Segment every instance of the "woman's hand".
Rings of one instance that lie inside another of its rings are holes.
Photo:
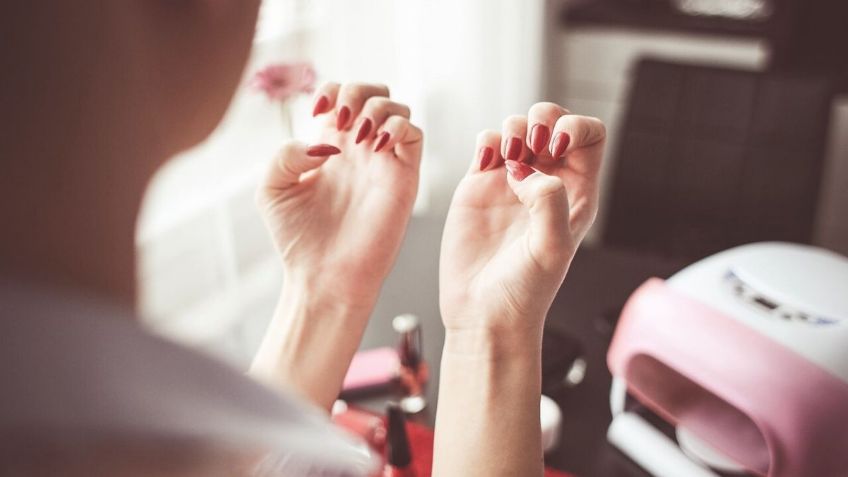
[[[598,206],[598,176],[605,139],[605,128],[598,119],[574,115],[554,103],[537,103],[531,107],[527,116],[513,116],[506,119],[501,132],[483,131],[477,138],[476,155],[468,172],[456,190],[448,216],[442,243],[440,278],[440,301],[443,319],[447,330],[498,331],[512,332],[519,329],[540,330],[549,307],[564,278],[573,255],[595,217]]]
[[[539,103],[530,108],[528,117],[516,116],[506,119],[502,132],[483,132],[478,136],[476,157],[454,194],[443,237],[440,272],[440,305],[446,332],[442,357],[434,454],[434,476],[475,475],[494,477],[543,475],[543,461],[539,420],[539,401],[541,390],[541,337],[545,316],[566,272],[575,251],[595,217],[598,205],[598,176],[605,135],[603,124],[596,119],[573,115],[553,103]]]
[[[339,393],[347,369],[358,346],[381,287],[399,251],[417,191],[422,145],[422,132],[409,122],[409,107],[389,100],[386,86],[330,83],[322,87],[317,94],[314,115],[324,115],[320,142],[309,146],[295,141],[285,144],[257,194],[264,218],[282,258],[285,275],[284,287],[275,313],[250,369],[252,375],[274,386],[292,389],[328,410]]]
[[[311,146],[298,142],[290,142],[283,147],[257,196],[264,218],[282,258],[287,280],[330,293],[339,301],[350,305],[367,307],[373,304],[398,252],[417,192],[422,144],[422,131],[410,123],[408,106],[390,100],[388,88],[382,85],[328,83],[316,93],[314,116],[321,116],[324,124],[318,143]]]

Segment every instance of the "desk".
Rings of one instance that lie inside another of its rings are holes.
[[[546,463],[552,467],[573,472],[584,477],[649,476],[645,472],[606,442],[606,431],[611,419],[609,404],[609,394],[611,379],[606,363],[606,353],[620,308],[634,289],[651,276],[667,277],[683,267],[681,263],[624,252],[584,249],[576,255],[568,275],[551,308],[546,326],[577,336],[583,344],[588,367],[584,381],[557,401],[563,412],[563,426],[559,448],[547,456]]]
[[[605,435],[611,417],[609,407],[609,390],[611,379],[605,359],[614,324],[610,322],[633,290],[646,279],[652,276],[667,277],[681,268],[681,263],[624,252],[585,248],[580,250],[574,259],[567,277],[550,310],[546,327],[571,334],[581,340],[588,365],[584,381],[557,400],[563,412],[563,426],[559,447],[546,457],[546,465],[585,477],[649,477],[646,473],[607,443]],[[438,310],[437,261],[440,239],[434,231],[442,231],[440,221],[419,219],[412,222],[395,271],[384,288],[382,297],[363,340],[363,349],[394,344],[397,339],[389,324],[393,315],[405,312],[414,312],[422,318],[425,357],[430,364],[432,377],[427,392],[429,407],[411,419],[433,426],[435,417],[441,350],[444,334]],[[353,402],[379,412],[384,410],[386,396]]]

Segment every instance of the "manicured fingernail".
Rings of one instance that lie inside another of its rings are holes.
[[[327,96],[322,95],[315,102],[312,114],[313,118],[319,114],[324,113],[329,105],[329,100]]]
[[[307,147],[306,152],[307,155],[313,157],[320,157],[338,154],[342,151],[338,147],[328,144],[317,144]]]
[[[388,142],[390,138],[390,134],[389,133],[384,131],[380,135],[378,139],[374,148],[374,152],[379,152]]]
[[[508,160],[518,160],[520,156],[522,147],[522,140],[517,137],[512,137],[508,143],[507,150],[505,158]]]
[[[351,113],[350,109],[346,106],[342,106],[338,111],[337,120],[337,130],[341,131],[347,123]]]
[[[537,124],[532,127],[530,137],[531,149],[536,156],[543,150],[547,143],[550,135],[550,131],[548,127],[542,124]]]
[[[371,131],[373,123],[370,118],[365,118],[362,122],[357,134],[355,141],[356,144],[359,144],[362,140],[366,138]]]
[[[506,168],[510,175],[515,179],[520,182],[535,172],[532,168],[525,164],[512,160],[506,160],[505,163]]]
[[[560,132],[555,136],[552,146],[552,158],[558,158],[562,157],[570,142],[570,137],[568,133],[564,132]]]
[[[494,153],[493,148],[485,146],[481,148],[479,152],[480,160],[480,167],[479,165],[481,171],[485,170],[489,165],[493,159]]]

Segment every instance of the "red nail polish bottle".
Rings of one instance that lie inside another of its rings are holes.
[[[382,453],[385,448],[387,437],[387,431],[384,419],[374,414],[354,408],[349,408],[344,401],[336,401],[333,407],[332,419],[334,423],[348,430],[361,437],[373,448]]]
[[[386,463],[383,473],[383,477],[414,477],[416,476],[412,463],[412,458],[409,441],[407,435],[405,417],[401,408],[396,404],[389,404],[387,410],[387,420],[388,438],[386,448]]]
[[[394,318],[392,324],[395,331],[399,334],[398,353],[400,361],[400,381],[404,394],[400,401],[400,407],[406,412],[412,414],[419,412],[425,408],[427,404],[425,394],[426,383],[429,377],[429,368],[423,358],[420,320],[417,316],[410,314],[403,314]]]

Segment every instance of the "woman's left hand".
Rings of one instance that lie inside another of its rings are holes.
[[[372,306],[399,250],[417,192],[422,145],[422,131],[409,122],[410,110],[406,105],[392,101],[385,85],[327,83],[316,92],[314,114],[324,120],[319,143],[311,145],[293,141],[284,145],[258,193],[258,202],[283,262],[287,280],[308,289],[331,293],[332,299],[344,304],[365,307]]]
[[[594,219],[598,206],[598,179],[605,141],[605,128],[598,119],[574,115],[555,103],[536,103],[525,116],[511,116],[504,121],[502,132],[486,131],[478,136],[477,152],[469,170],[455,191],[443,234],[440,268],[440,309],[446,329],[441,368],[435,441],[433,476],[466,475],[466,469],[491,477],[543,475],[543,456],[538,419],[542,369],[541,360],[542,333],[545,318],[577,248]]]
[[[605,127],[598,119],[572,114],[557,104],[544,102],[533,105],[526,116],[512,116],[504,120],[502,132],[485,131],[478,136],[477,153],[468,172],[457,187],[447,218],[442,244],[440,274],[440,302],[443,320],[448,331],[497,331],[512,336],[518,330],[529,330],[531,336],[539,337],[547,311],[564,278],[574,253],[594,220],[598,207],[599,173],[605,141]]]

